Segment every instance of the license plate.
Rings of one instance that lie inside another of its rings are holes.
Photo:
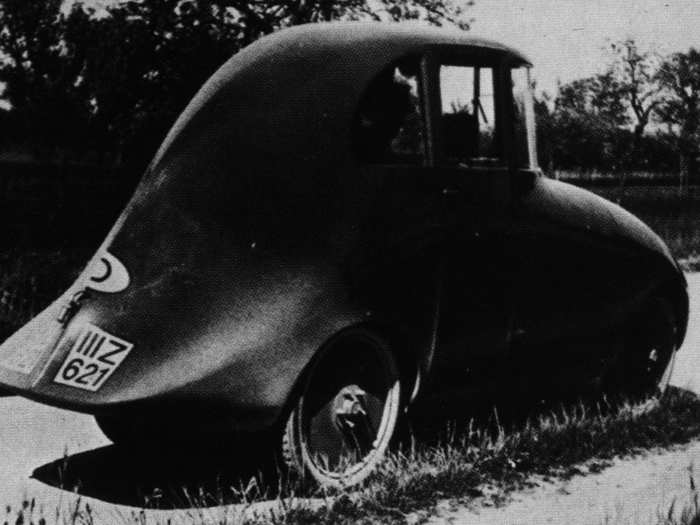
[[[133,347],[133,344],[120,338],[108,333],[96,326],[88,323],[77,337],[61,367],[55,377],[53,382],[93,392],[99,390],[126,357]]]

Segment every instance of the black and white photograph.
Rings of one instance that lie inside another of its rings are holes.
[[[700,525],[700,301],[700,1],[680,0],[0,0],[0,521],[6,525],[179,524],[274,524]]]

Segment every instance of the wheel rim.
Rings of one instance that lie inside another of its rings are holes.
[[[675,353],[675,331],[672,326],[665,326],[663,329],[655,330],[651,339],[648,344],[644,362],[641,365],[641,376],[643,385],[649,390],[657,389],[663,393],[670,379]]]
[[[612,350],[601,362],[601,372],[597,381],[598,390],[616,399],[620,396],[626,399],[635,399],[652,395],[663,394],[669,383],[674,365],[677,346],[677,325],[673,310],[668,302],[660,297],[651,301],[645,310],[625,324],[623,334],[613,342]]]
[[[399,379],[393,359],[387,350],[377,348],[376,342],[356,341],[341,351],[330,351],[315,368],[300,404],[299,422],[300,438],[304,464],[318,480],[330,485],[347,485],[357,483],[367,475],[382,456],[391,437],[398,413],[399,395]]]
[[[651,311],[642,321],[644,329],[633,338],[633,344],[638,347],[630,349],[635,351],[636,359],[631,367],[634,376],[635,394],[648,394],[663,393],[669,383],[675,358],[676,348],[676,330],[675,321],[671,309],[666,302],[659,300]]]

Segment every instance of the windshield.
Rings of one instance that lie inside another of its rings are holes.
[[[516,144],[516,151],[518,155],[518,166],[523,168],[538,169],[536,140],[535,119],[533,97],[533,87],[531,79],[531,67],[520,67],[512,69],[511,74],[513,86],[513,92]]]

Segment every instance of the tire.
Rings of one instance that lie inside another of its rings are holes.
[[[322,486],[345,487],[362,482],[382,460],[396,428],[401,404],[401,382],[395,357],[385,343],[367,330],[350,330],[320,352],[307,373],[301,394],[294,403],[284,430],[282,444],[284,460],[290,470],[304,478],[311,478]]]
[[[636,317],[626,330],[626,336],[618,357],[613,360],[615,364],[605,381],[607,393],[620,394],[633,398],[638,398],[664,394],[670,382],[677,349],[677,321],[670,303],[666,299],[654,298],[642,314]]]

